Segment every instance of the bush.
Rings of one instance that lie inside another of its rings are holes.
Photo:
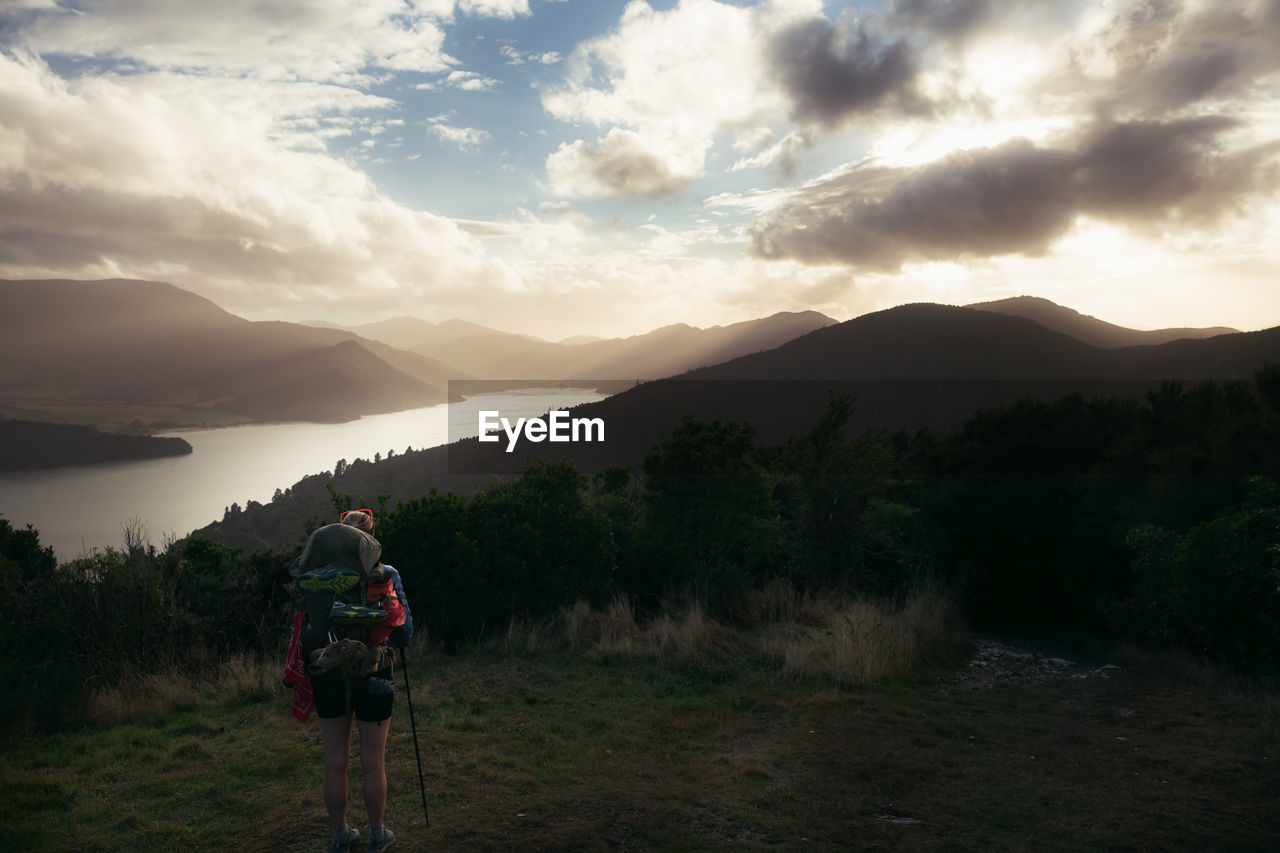
[[[755,457],[754,432],[750,426],[716,421],[708,423],[687,416],[668,441],[653,449],[644,459],[644,505],[636,532],[639,563],[647,569],[645,575],[627,578],[633,586],[628,592],[659,596],[683,589],[718,613],[733,604],[753,582],[774,572],[778,565],[780,523],[770,478]]]
[[[1255,478],[1250,496],[1242,505],[1198,525],[1182,536],[1154,525],[1139,526],[1130,533],[1135,579],[1133,594],[1122,600],[1105,601],[1102,610],[1117,633],[1158,646],[1179,646],[1233,666],[1255,672],[1280,673],[1280,577],[1276,544],[1280,539],[1280,492],[1272,482]]]
[[[534,463],[515,480],[497,484],[469,499],[436,493],[399,504],[379,522],[378,533],[385,559],[402,573],[416,624],[443,640],[474,639],[489,630],[505,628],[513,619],[542,617],[580,599],[602,604],[613,588],[616,553],[607,518],[585,498],[586,478],[568,463]]]

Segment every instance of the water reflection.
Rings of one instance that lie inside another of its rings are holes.
[[[551,389],[541,394],[526,390],[507,396],[486,395],[459,403],[366,417],[346,424],[270,424],[177,432],[194,447],[191,455],[152,460],[68,467],[49,471],[11,473],[0,476],[0,514],[18,528],[32,523],[39,531],[42,544],[52,546],[61,561],[110,545],[120,547],[123,525],[135,517],[146,526],[152,542],[159,545],[166,533],[180,536],[221,517],[230,503],[269,502],[277,488],[284,489],[306,476],[333,469],[338,459],[370,458],[448,443],[450,436],[475,435],[476,413],[480,408],[500,408],[516,417],[541,415],[549,409],[602,399],[604,395],[592,389]]]

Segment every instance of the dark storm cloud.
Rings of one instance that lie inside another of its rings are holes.
[[[919,169],[899,174],[883,196],[865,195],[857,177],[841,188],[822,187],[824,198],[802,198],[752,227],[756,253],[767,258],[791,257],[808,262],[844,261],[866,268],[893,270],[908,260],[949,258],[966,255],[991,255],[1043,248],[1071,222],[1070,154],[1037,148],[1022,140],[989,149],[956,153]]]
[[[1237,123],[1224,117],[1205,117],[1167,122],[1134,122],[1107,126],[1085,136],[1073,164],[1076,205],[1083,212],[1119,219],[1132,219],[1164,215],[1179,209],[1193,217],[1210,217],[1220,210],[1224,203],[1249,189],[1251,170],[1235,168],[1251,161],[1244,153],[1229,157],[1218,154],[1217,137]]]
[[[823,18],[797,23],[773,36],[768,51],[769,62],[791,101],[793,114],[800,120],[835,125],[852,115],[890,106],[906,111],[924,112],[926,103],[915,91],[916,64],[911,47],[904,39],[884,37],[871,31],[866,24],[843,20],[832,23]]]
[[[1068,230],[1078,215],[1089,215],[1139,227],[1162,221],[1207,222],[1252,190],[1277,186],[1274,147],[1223,155],[1218,146],[1219,136],[1234,124],[1224,119],[1204,118],[1161,123],[1143,122],[1100,126],[1061,149],[1037,147],[1022,139],[991,148],[959,152],[913,170],[864,170],[800,191],[793,201],[755,224],[751,230],[756,254],[768,258],[792,257],[807,262],[845,262],[867,269],[896,270],[908,262],[1041,253]]]

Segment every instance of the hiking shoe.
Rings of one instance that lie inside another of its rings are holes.
[[[340,838],[336,834],[331,843],[330,849],[330,853],[348,853],[351,844],[358,841],[360,837],[359,831],[351,827],[347,827],[345,835]]]
[[[366,849],[370,853],[378,853],[388,848],[395,841],[395,835],[392,830],[384,825],[383,831],[381,836],[375,836],[372,829],[370,831],[370,840]]]
[[[361,582],[361,575],[357,572],[341,569],[328,569],[308,572],[300,576],[296,582],[299,589],[305,592],[328,591],[338,594],[344,593],[357,585]]]
[[[354,672],[362,666],[367,653],[367,647],[358,640],[345,638],[312,652],[310,663],[310,673],[318,675],[337,671],[346,672]]]
[[[387,611],[372,607],[347,603],[343,601],[333,601],[330,612],[330,621],[336,624],[349,625],[371,625],[384,621],[388,616]]]

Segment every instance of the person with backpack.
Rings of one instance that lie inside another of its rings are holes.
[[[400,574],[392,566],[381,563],[381,546],[373,536],[373,513],[368,509],[343,512],[339,522],[316,529],[291,570],[302,608],[296,619],[285,681],[295,686],[294,715],[305,720],[312,705],[319,716],[325,754],[323,796],[333,834],[330,851],[345,853],[360,834],[347,823],[349,750],[353,715],[360,733],[363,794],[371,828],[367,851],[384,851],[396,836],[384,823],[386,796],[385,751],[394,697],[391,647],[404,649],[414,629]],[[305,678],[298,677],[298,668],[305,670]]]

